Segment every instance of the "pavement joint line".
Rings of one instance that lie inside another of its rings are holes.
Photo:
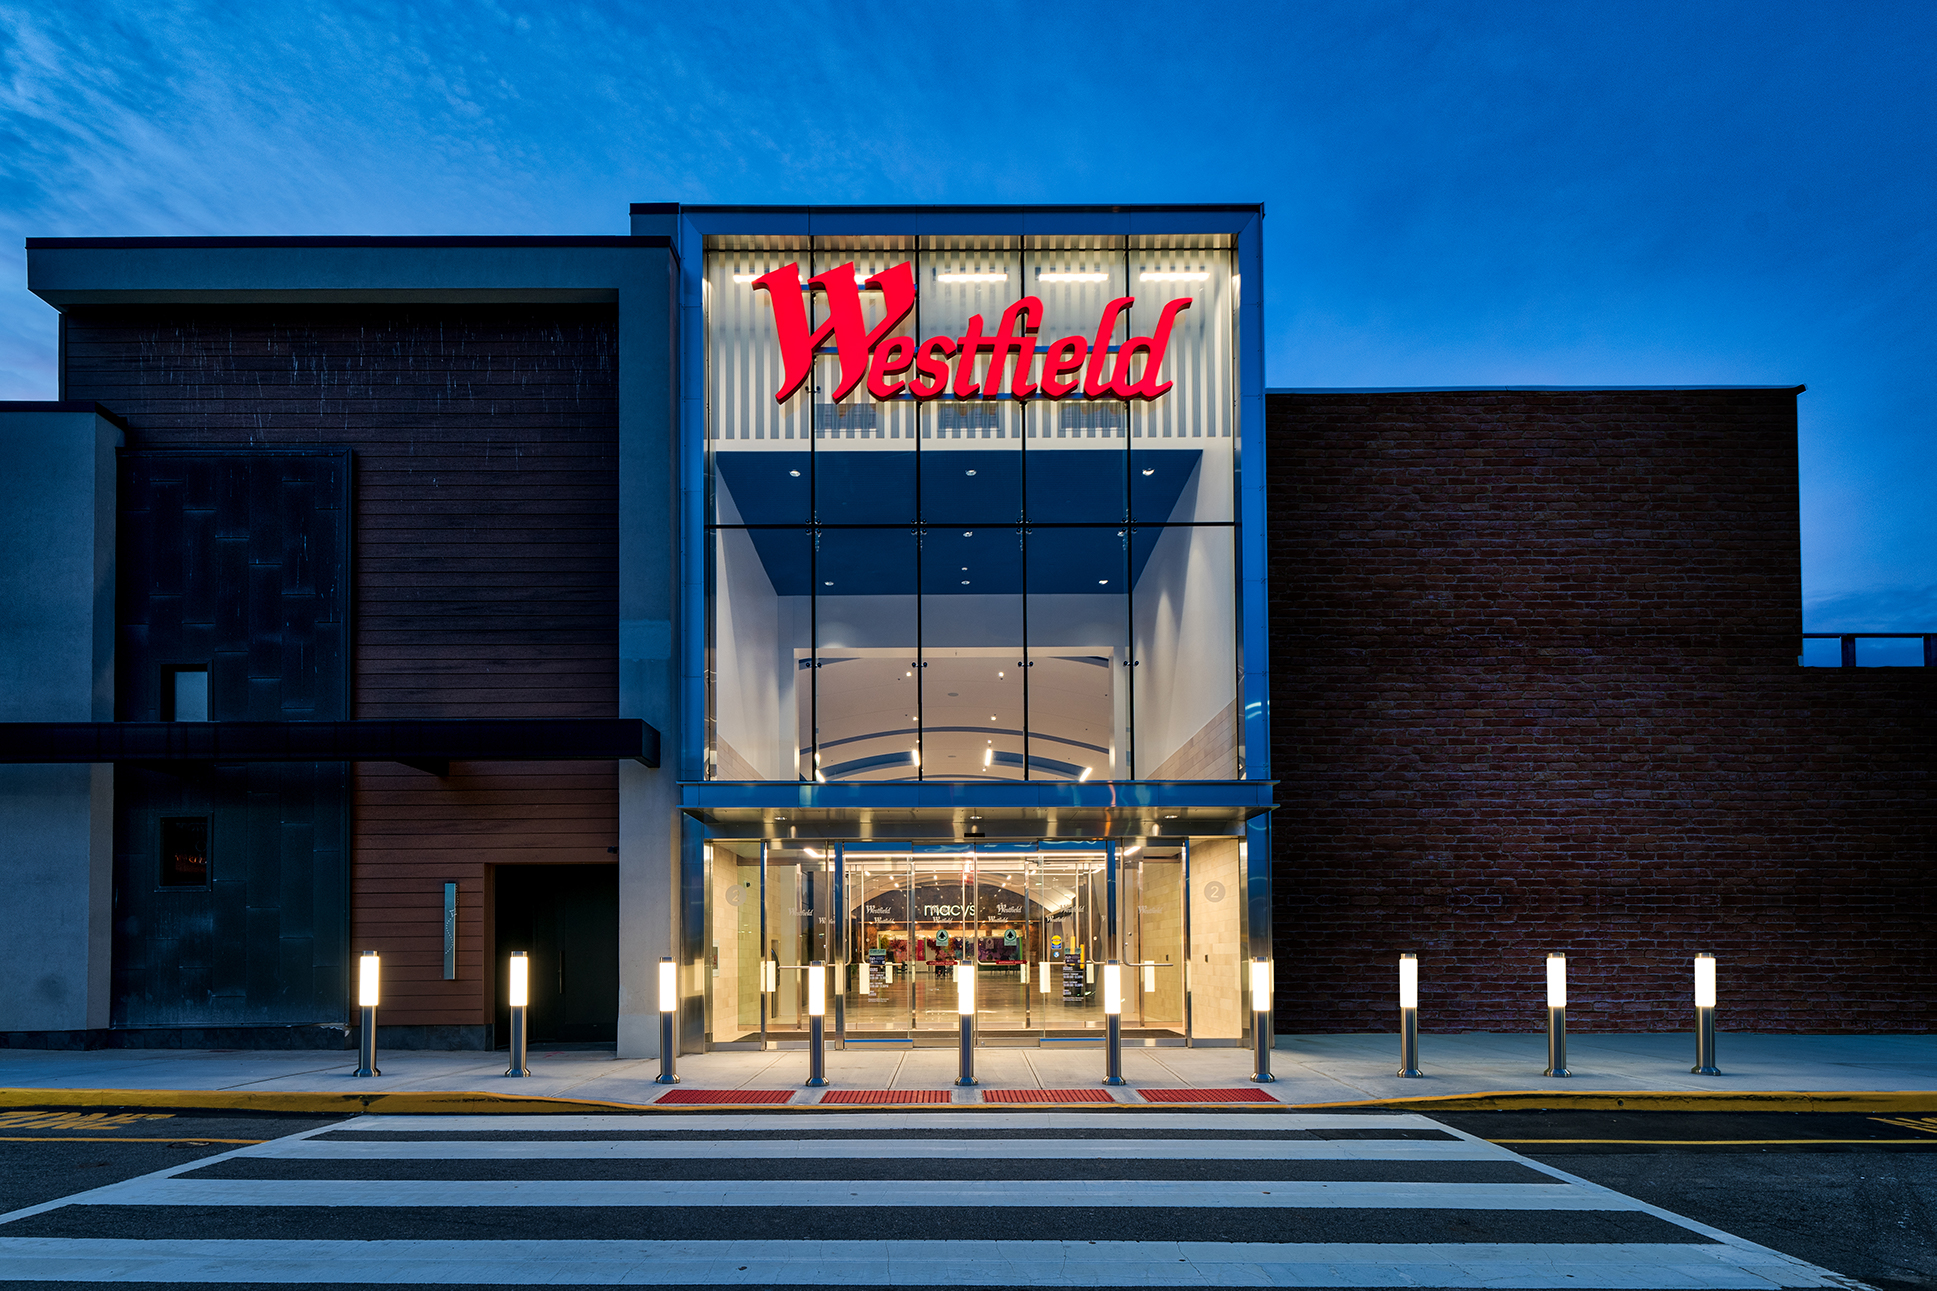
[[[1594,1091],[1559,1093],[1515,1090],[1313,1103],[1179,1104],[1109,1103],[1035,1104],[1039,1107],[1130,1111],[1154,1116],[1190,1107],[1242,1108],[1261,1113],[1331,1111],[1608,1111],[1937,1113],[1937,1091]],[[610,1112],[676,1114],[745,1113],[748,1107],[689,1105],[662,1108],[656,1104],[459,1090],[370,1092],[0,1088],[0,1107],[137,1107],[333,1115],[370,1114],[520,1114]],[[867,1111],[869,1106],[815,1102],[762,1106],[762,1113],[815,1113],[831,1115]],[[932,1104],[932,1111],[1007,1111],[1013,1104],[965,1103]]]

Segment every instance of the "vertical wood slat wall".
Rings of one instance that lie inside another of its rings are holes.
[[[613,717],[617,711],[617,328],[613,306],[228,306],[79,308],[66,315],[64,398],[97,401],[127,419],[130,447],[341,445],[355,450],[354,717]],[[613,862],[617,838],[616,767],[598,763],[458,764],[444,780],[390,763],[357,764],[353,796],[352,949],[385,955],[385,1024],[473,1028],[491,1021],[491,930],[484,917],[487,865]],[[458,980],[442,980],[442,888],[459,882]]]

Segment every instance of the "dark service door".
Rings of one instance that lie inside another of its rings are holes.
[[[615,1043],[619,984],[618,910],[618,867],[614,865],[498,866],[495,873],[497,1012],[497,1034],[501,1041],[509,1035],[509,1013],[506,1005],[507,963],[512,952],[523,951],[530,955],[530,1038],[533,1043]]]

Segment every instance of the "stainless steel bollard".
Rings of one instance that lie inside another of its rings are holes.
[[[809,1076],[806,1087],[822,1087],[828,1084],[824,1072],[824,1030],[826,999],[825,967],[822,961],[813,961],[808,967],[808,1001],[810,1020],[809,1055]]]
[[[959,1049],[959,1073],[955,1085],[965,1087],[978,1085],[974,1072],[975,1014],[975,965],[973,961],[965,960],[957,964],[955,971],[958,997]]]
[[[1548,1064],[1543,1076],[1554,1078],[1571,1077],[1566,1060],[1566,959],[1564,954],[1552,953],[1547,958]]]
[[[658,996],[660,1019],[661,1070],[654,1083],[667,1084],[678,1083],[677,1064],[677,1010],[678,1002],[676,966],[671,956],[664,956],[660,962],[658,970]]]
[[[1263,958],[1254,958],[1252,962],[1251,985],[1254,1037],[1254,1072],[1250,1079],[1257,1083],[1275,1083],[1275,1076],[1271,1073],[1272,1019],[1270,1008],[1271,973],[1269,961]]]
[[[1121,1031],[1122,991],[1122,965],[1114,958],[1103,965],[1103,988],[1106,1017],[1106,1077],[1104,1083],[1108,1085],[1123,1085],[1127,1083],[1122,1074]]]
[[[1418,1057],[1418,1032],[1417,957],[1411,953],[1401,954],[1400,965],[1401,1061],[1397,1076],[1403,1078],[1422,1078]]]
[[[1695,989],[1695,1001],[1697,1017],[1697,1052],[1696,1065],[1690,1069],[1692,1074],[1720,1075],[1716,1062],[1716,1050],[1714,1020],[1716,1000],[1716,959],[1711,953],[1703,952],[1694,959]]]
[[[380,957],[374,952],[366,952],[359,960],[358,990],[359,1016],[359,1062],[354,1077],[374,1077],[381,1074],[376,1064],[376,1022],[380,983]]]
[[[528,1057],[529,958],[525,952],[516,952],[510,956],[508,964],[508,989],[507,996],[510,1014],[509,1063],[505,1076],[510,1077],[526,1077],[530,1075]]]

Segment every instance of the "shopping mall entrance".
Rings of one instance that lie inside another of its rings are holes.
[[[1242,1043],[1240,846],[1235,839],[1170,839],[976,843],[711,841],[710,1045],[774,1047],[804,1040],[808,1026],[807,972],[816,961],[828,966],[827,1024],[831,1040],[850,1047],[956,1044],[964,994],[969,996],[980,1044],[1055,1046],[1101,1040],[1105,1029],[1101,964],[1114,957],[1124,964],[1123,1034],[1131,1043]]]

